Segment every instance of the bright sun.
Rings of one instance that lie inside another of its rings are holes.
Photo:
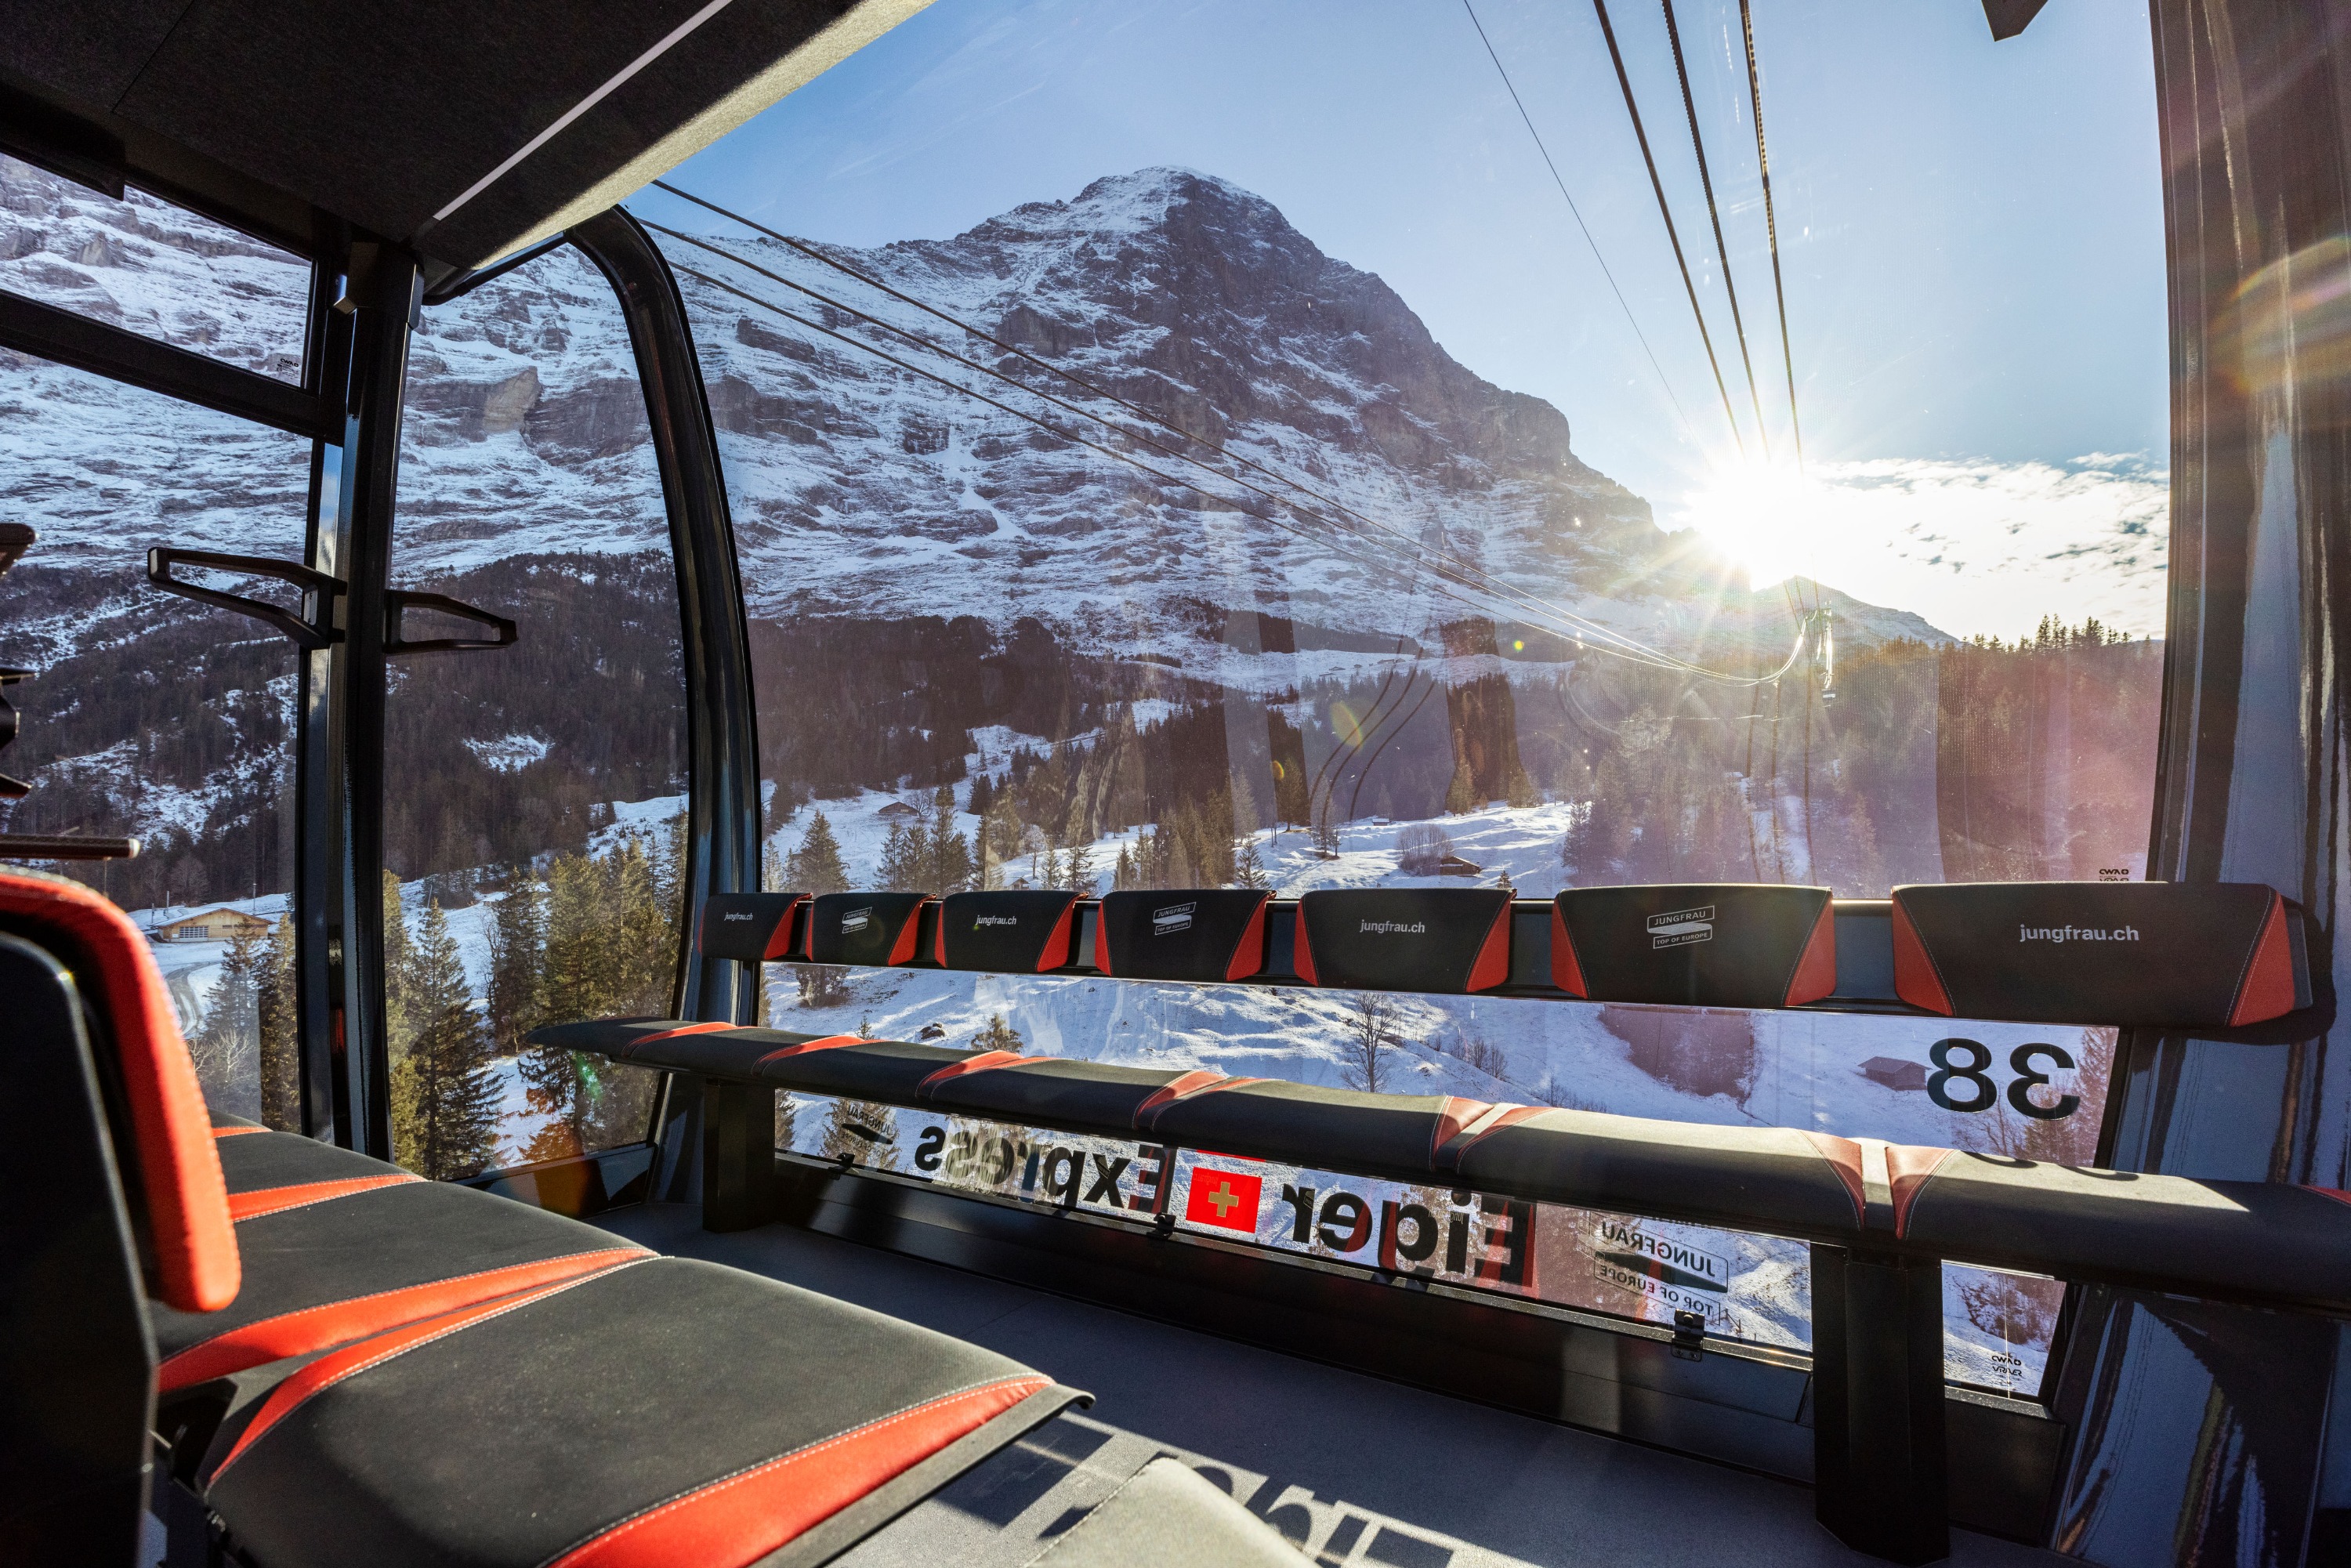
[[[1834,511],[1821,486],[1789,468],[1755,465],[1715,469],[1701,486],[1685,496],[1677,521],[1697,528],[1719,549],[1749,570],[1755,589],[1767,588],[1794,574],[1814,579],[1834,568]]]

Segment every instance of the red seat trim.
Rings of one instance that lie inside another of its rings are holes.
[[[1309,986],[1318,986],[1319,982],[1312,958],[1304,904],[1301,899],[1294,913],[1292,969],[1301,982]]]
[[[57,930],[93,968],[76,978],[108,1019],[132,1130],[140,1188],[155,1261],[154,1292],[172,1308],[192,1312],[217,1311],[235,1299],[242,1276],[223,1176],[199,1081],[179,1030],[174,1009],[144,937],[118,906],[77,883],[0,873],[0,913]]]
[[[346,1343],[458,1309],[654,1255],[640,1247],[619,1247],[516,1264],[315,1306],[260,1320],[197,1343],[168,1358],[158,1371],[158,1391],[167,1393],[273,1361]]]
[[[869,1043],[865,1037],[855,1035],[838,1035],[820,1038],[766,1053],[753,1063],[754,1069],[771,1061],[788,1059],[804,1054]]]
[[[614,1271],[608,1268],[397,1328],[314,1361],[294,1373],[276,1387],[206,1482],[214,1481],[280,1421],[317,1394],[350,1376],[413,1348],[459,1332],[475,1323],[531,1303]],[[628,1268],[653,1256],[648,1253],[612,1267]]]
[[[2236,999],[2229,1019],[2231,1027],[2241,1027],[2279,1017],[2294,1010],[2296,998],[2290,941],[2290,930],[2283,897],[2273,893],[2270,912],[2240,980]]]
[[[900,1474],[1051,1385],[1044,1376],[1008,1377],[932,1399],[692,1490],[617,1524],[553,1560],[547,1568],[663,1568],[687,1563],[735,1568],[758,1560]]]
[[[1505,899],[1498,911],[1480,948],[1464,988],[1466,992],[1474,993],[1499,987],[1509,979],[1513,903]]]
[[[1588,984],[1583,977],[1570,933],[1558,904],[1554,902],[1552,913],[1552,978],[1553,986],[1572,996],[1581,998],[1588,997]]]
[[[632,1053],[645,1044],[673,1039],[728,1030],[741,1027],[732,1022],[711,1021],[695,1023],[636,1037],[622,1048],[624,1055]]]
[[[1855,1141],[1834,1135],[1807,1130],[1802,1134],[1830,1165],[1847,1190],[1854,1204],[1855,1228],[1865,1228],[1867,1213],[1867,1189],[1861,1146]]]
[[[216,1139],[231,1136],[266,1133],[271,1130],[266,1127],[253,1126],[229,1125],[212,1128],[212,1135]]]
[[[225,1202],[234,1220],[241,1221],[379,1188],[418,1182],[423,1178],[408,1173],[401,1173],[294,1185],[229,1196]]]
[[[1907,1235],[1907,1221],[1914,1204],[1933,1173],[1956,1152],[1950,1149],[1888,1144],[1886,1150],[1889,1185],[1895,1214],[1895,1228],[1897,1239]]]
[[[1954,1007],[1931,957],[1907,913],[1897,891],[1891,906],[1896,993],[1903,1002],[1946,1017],[1954,1015]]]
[[[1053,1061],[1058,1059],[1043,1056],[1029,1056],[1008,1051],[994,1051],[985,1052],[943,1067],[924,1078],[917,1086],[917,1097],[927,1098],[933,1087],[964,1075],[1024,1063]]]
[[[1783,998],[1784,1006],[1796,1007],[1834,994],[1837,984],[1834,900],[1825,898]]]

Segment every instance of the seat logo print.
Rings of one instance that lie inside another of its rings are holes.
[[[1715,906],[1708,905],[1697,908],[1649,916],[1646,923],[1654,951],[1712,940]]]
[[[1152,911],[1151,921],[1154,936],[1163,936],[1179,933],[1191,928],[1196,906],[1196,903],[1186,903]]]
[[[753,915],[749,912],[721,911],[721,919],[725,921],[747,922],[753,919]]]
[[[869,907],[846,913],[841,916],[841,930],[844,936],[863,931],[871,922],[872,910]]]
[[[2088,928],[2068,925],[2057,927],[2031,927],[2020,925],[2019,944],[2042,941],[2062,944],[2068,941],[2138,941],[2139,934],[2135,927],[2126,926],[2115,928]]]
[[[1359,934],[1383,934],[1418,935],[1425,934],[1427,928],[1424,921],[1408,923],[1392,920],[1379,921],[1364,920],[1361,922]]]
[[[975,931],[984,927],[994,925],[1014,926],[1019,924],[1017,916],[1006,915],[981,915],[976,918],[973,926]]]

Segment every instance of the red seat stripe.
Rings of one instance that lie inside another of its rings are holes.
[[[1888,1144],[1886,1151],[1896,1238],[1907,1236],[1907,1219],[1917,1197],[1934,1173],[1955,1151],[1948,1149]]]
[[[346,1343],[455,1310],[650,1256],[643,1248],[619,1247],[517,1264],[328,1303],[261,1320],[200,1343],[168,1358],[159,1370],[158,1390],[167,1393],[272,1361]]]
[[[266,1127],[229,1125],[227,1126],[217,1126],[213,1129],[213,1135],[215,1139],[237,1135],[266,1133],[271,1130]]]
[[[387,1175],[293,1185],[228,1196],[227,1203],[233,1220],[241,1221],[378,1188],[419,1182],[422,1178],[408,1173],[394,1173]]]
[[[1866,1185],[1860,1145],[1852,1140],[1819,1132],[1806,1131],[1802,1134],[1830,1165],[1847,1190],[1854,1206],[1855,1226],[1865,1226],[1867,1208]]]
[[[622,1047],[624,1053],[632,1053],[645,1044],[665,1040],[729,1030],[742,1026],[728,1022],[700,1022],[636,1037]]]
[[[917,1095],[925,1097],[933,1086],[967,1074],[1029,1062],[1056,1060],[1040,1056],[1025,1056],[1018,1052],[994,1050],[943,1067],[924,1078],[917,1087]]]
[[[345,1379],[406,1351],[612,1272],[610,1268],[564,1280],[519,1295],[511,1295],[398,1328],[323,1357],[298,1370],[277,1387],[205,1483],[215,1480],[274,1427],[315,1395]],[[653,1255],[647,1254],[613,1266],[625,1269]]]
[[[547,1568],[664,1568],[685,1563],[736,1568],[759,1559],[1017,1404],[1051,1386],[1049,1379],[1032,1375],[1001,1380],[933,1399],[691,1491],[614,1526],[555,1559]]]
[[[754,1068],[770,1061],[792,1058],[802,1054],[870,1043],[865,1037],[854,1035],[837,1035],[830,1037],[823,1037],[767,1053],[755,1061]]]

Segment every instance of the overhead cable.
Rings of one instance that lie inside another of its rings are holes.
[[[1463,0],[1465,8],[1554,182],[1625,314],[1628,323],[1656,373],[1661,386],[1686,430],[1695,438],[1695,433],[1656,356],[1614,278],[1520,96],[1476,14],[1470,0]]]
[[[1355,532],[1299,506],[1297,502],[1221,470],[1201,459],[1111,420],[1092,411],[1042,392],[985,363],[956,353],[933,341],[788,277],[699,236],[687,235],[650,220],[640,220],[653,230],[729,261],[805,295],[831,308],[887,331],[954,363],[1001,382],[1054,407],[1095,423],[1119,435],[1174,459],[1192,465],[1279,506],[1286,506],[1329,528],[1352,535]],[[1680,671],[1715,680],[1735,680],[1654,648],[1589,618],[1531,594],[1492,576],[1473,563],[1441,555],[1426,564],[1441,578],[1448,578],[1474,590],[1481,588],[1503,603],[1511,615],[1554,622],[1552,629],[1583,641],[1589,640],[1607,651],[1665,669]],[[1343,507],[1338,508],[1394,537],[1418,551],[1426,548],[1401,529]],[[756,295],[730,287],[730,291],[775,309],[797,321],[805,321]],[[1496,607],[1490,603],[1476,603],[1472,607],[1490,615]],[[854,339],[842,338],[843,341],[875,351]],[[951,379],[943,384],[969,392]],[[1222,504],[1236,505],[1228,497],[1216,496]],[[1466,604],[1471,603],[1456,594],[1447,596]],[[1174,482],[1198,488],[1176,478]],[[1067,440],[1066,432],[1054,432]],[[1242,507],[1246,515],[1259,516]],[[1314,494],[1293,485],[1304,494]]]
[[[1786,374],[1792,427],[1800,472],[1803,466],[1803,453],[1786,314],[1784,294],[1760,87],[1760,73],[1751,14],[1751,0],[1740,0],[1747,58],[1747,67],[1770,250]]]
[[[1031,353],[819,248],[665,182],[654,181],[655,187],[747,229],[947,324],[1182,438],[1363,524],[1392,535],[1418,550],[1427,548],[1402,529],[1369,516],[1276,468],[1189,429],[1094,382]],[[1143,437],[1093,413],[1056,399],[990,366],[953,353],[928,339],[876,318],[700,238],[643,219],[658,231],[724,256],[799,292],[1064,409],[1139,440],[1167,455],[1194,464],[1263,496],[1268,493],[1194,456]],[[1722,678],[1546,600],[1495,580],[1472,563],[1438,554],[1437,568],[1469,578],[1481,578],[1515,600],[1590,629],[1582,634],[1617,643],[1711,678]]]
[[[1667,672],[1737,686],[1778,679],[1794,662],[1794,654],[1780,673],[1758,677],[1733,676],[1682,659],[1492,577],[1472,563],[1441,556],[1425,563],[1417,555],[1427,548],[1400,528],[1343,507],[1335,507],[1395,538],[1416,551],[1412,571],[1399,572],[1392,566],[1342,550],[1342,557],[1397,577],[1412,588],[1421,587],[1416,573],[1425,565],[1440,580],[1437,592],[1482,614],[1493,615],[1499,607],[1505,619],[1524,619],[1600,652]],[[960,355],[937,343],[784,276],[709,241],[648,220],[641,220],[655,231],[733,263],[973,371],[982,374],[1174,459],[1190,465],[1328,528],[1377,549],[1376,542],[1297,503],[1083,407],[1042,392],[984,362]],[[1327,549],[1331,543],[1176,476],[1167,474],[1127,455],[1058,428],[1050,423],[796,314],[769,299],[682,265],[679,270],[808,328],[1037,425],[1060,438],[1111,457]],[[1133,404],[1124,404],[1192,442],[1200,439]],[[1261,465],[1250,465],[1270,477],[1312,497],[1315,493]],[[952,322],[956,319],[896,290],[876,286]],[[1445,589],[1447,581],[1487,595],[1475,600]],[[709,202],[689,196],[695,204],[732,217]],[[1024,353],[1021,358],[1047,365]]]
[[[1662,0],[1663,12],[1685,109],[1695,157],[1702,185],[1742,362],[1749,386],[1763,455],[1768,464],[1770,454],[1768,433],[1760,402],[1760,392],[1751,361],[1716,199],[1713,189],[1672,0]]]
[[[814,332],[859,350],[914,376],[941,385],[1044,430],[1054,437],[1127,465],[1165,483],[1193,492],[1222,507],[1227,507],[1322,549],[1333,549],[1330,540],[1266,514],[1103,444],[1061,429],[1046,420],[832,329],[692,267],[673,261],[671,265],[680,273],[758,306]],[[1335,550],[1342,558],[1417,588],[1419,571],[1404,570],[1394,564]],[[1661,660],[1594,643],[1596,650],[1673,673],[1682,673]],[[1482,614],[1492,615],[1496,606],[1446,591],[1441,585],[1436,591]]]
[[[1743,458],[1744,446],[1686,258],[1656,164],[1604,0],[1593,1],[1658,207],[1732,434]]]

